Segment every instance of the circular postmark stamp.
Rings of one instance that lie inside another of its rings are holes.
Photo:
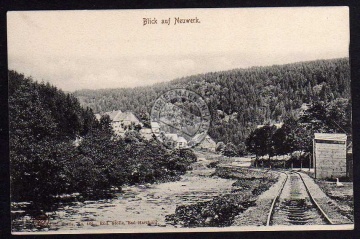
[[[33,223],[35,227],[39,227],[43,228],[48,226],[49,224],[50,218],[46,214],[42,214],[40,215],[39,215],[33,218]]]
[[[166,92],[159,97],[155,102],[152,108],[150,118],[152,131],[158,140],[170,148],[186,148],[193,147],[200,143],[206,136],[210,126],[211,116],[205,100],[197,94],[191,91],[184,89],[174,89]]]

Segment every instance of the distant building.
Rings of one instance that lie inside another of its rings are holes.
[[[180,136],[181,137],[178,137],[177,143],[176,147],[179,148],[186,148],[187,146],[187,140],[184,138]]]
[[[188,142],[190,143],[188,143],[190,147],[197,146],[198,146],[198,143],[201,143],[204,138],[205,140],[206,135],[207,136],[206,132],[202,132],[202,133],[197,134]]]
[[[178,138],[177,134],[164,134],[163,141],[164,144],[172,148],[176,148],[176,142]]]
[[[152,139],[154,134],[153,135],[152,129],[148,128],[142,128],[139,132],[141,136],[142,136],[147,140],[148,140]]]
[[[208,135],[207,134],[203,140],[202,140],[200,144],[196,146],[196,148],[208,150],[214,152],[215,152],[216,146],[216,142]]]
[[[313,157],[315,169],[315,178],[321,179],[328,178],[337,178],[344,177],[348,176],[347,168],[347,138],[346,134],[319,133],[315,133],[315,137],[313,141]]]
[[[183,137],[176,134],[162,134],[162,140],[165,145],[172,148],[186,148],[188,147],[188,143],[186,139]]]
[[[133,126],[140,125],[142,128],[143,124],[140,121],[133,113],[129,111],[123,112],[120,110],[116,110],[118,111],[114,111],[106,112],[102,114],[95,114],[96,119],[100,120],[101,116],[104,115],[109,115],[111,122],[112,127],[115,133],[115,134],[122,135],[128,130],[131,130]]]
[[[160,133],[160,125],[156,122],[151,122],[151,128],[153,132],[155,135],[159,135]]]
[[[300,108],[299,111],[299,116],[303,116],[305,113],[312,105],[307,103],[303,103]]]
[[[95,116],[96,120],[100,121],[101,117],[101,114],[95,114]]]
[[[269,124],[269,126],[274,126],[278,129],[282,127],[283,123],[281,122],[279,123]],[[261,128],[265,126],[266,125],[257,125],[256,129],[257,128]]]

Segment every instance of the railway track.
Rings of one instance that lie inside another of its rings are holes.
[[[300,174],[296,172],[286,172],[286,177],[272,203],[267,219],[266,226],[281,225],[319,225],[334,224],[314,199]]]

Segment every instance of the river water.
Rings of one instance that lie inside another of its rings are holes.
[[[165,216],[175,212],[176,206],[211,200],[216,196],[231,192],[232,185],[235,180],[218,178],[217,176],[211,176],[215,169],[210,169],[205,166],[211,162],[202,157],[200,160],[193,165],[193,170],[183,175],[180,181],[148,185],[141,185],[124,187],[121,193],[117,193],[117,198],[113,199],[79,202],[75,202],[59,208],[54,212],[46,212],[50,219],[48,227],[39,230],[52,231],[83,230],[110,229],[137,229],[153,227],[167,227],[172,228],[173,226],[165,223]],[[38,229],[26,227],[19,230],[22,231],[37,231]]]

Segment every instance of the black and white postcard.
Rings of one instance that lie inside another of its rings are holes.
[[[7,13],[11,201],[11,229],[13,234],[126,233],[307,230],[353,230],[354,223],[351,86],[349,52],[350,36],[348,7],[290,7],[280,8],[175,9],[34,11],[11,11]]]

